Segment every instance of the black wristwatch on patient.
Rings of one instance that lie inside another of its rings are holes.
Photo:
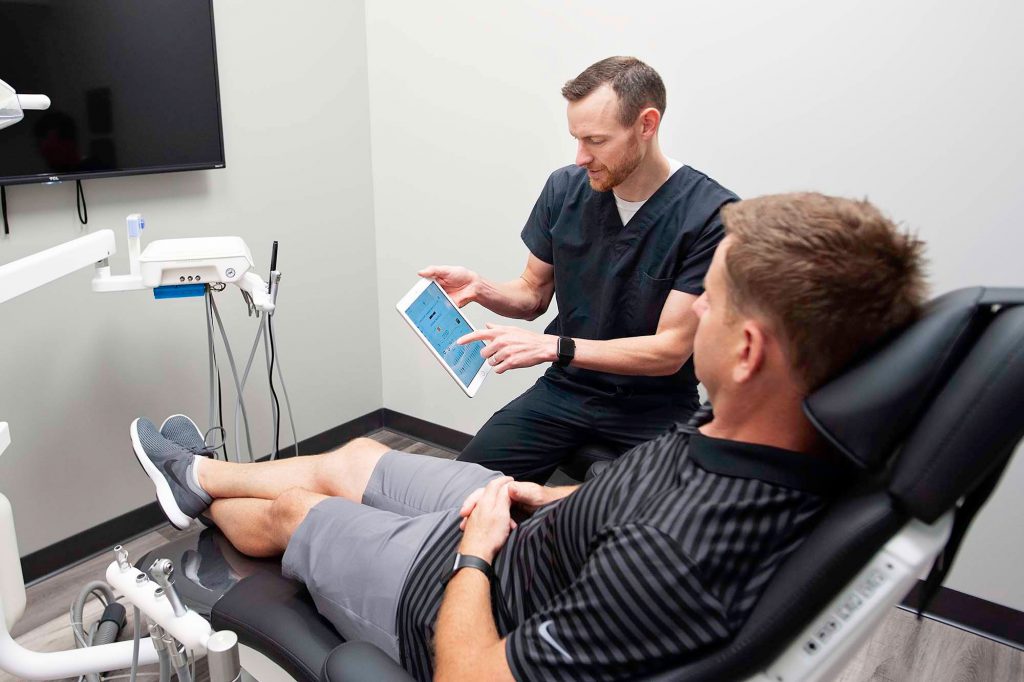
[[[563,336],[558,338],[556,350],[557,356],[556,365],[560,367],[568,367],[574,358],[575,352],[575,342],[572,338]]]
[[[455,561],[451,571],[442,577],[442,584],[446,585],[457,572],[464,568],[474,568],[484,573],[490,581],[493,577],[493,570],[490,563],[482,558],[475,556],[456,553]]]

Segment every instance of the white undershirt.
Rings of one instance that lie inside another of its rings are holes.
[[[625,226],[641,208],[647,200],[632,202],[620,198],[613,190],[615,197],[616,205],[623,225]],[[670,178],[673,174],[681,168],[683,164],[675,159],[669,158],[670,172],[666,179]]]

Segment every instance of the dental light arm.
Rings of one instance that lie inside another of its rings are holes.
[[[17,123],[23,119],[23,110],[44,110],[50,107],[50,99],[44,95],[18,95],[10,85],[0,79],[0,129],[8,127]]]
[[[50,99],[44,95],[26,95],[22,94],[17,96],[22,109],[25,110],[44,110],[48,109],[51,103]]]
[[[23,258],[0,267],[0,303],[4,302],[61,278],[78,270],[105,260],[116,252],[114,233],[109,230],[102,230]]]

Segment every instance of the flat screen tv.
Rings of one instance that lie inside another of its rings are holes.
[[[26,111],[22,122],[0,131],[0,185],[46,182],[174,171],[220,168],[225,165],[212,0],[0,0],[0,78],[20,93],[48,95],[52,103],[47,111]]]

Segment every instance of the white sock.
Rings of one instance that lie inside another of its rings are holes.
[[[210,502],[212,502],[212,498],[206,490],[200,485],[198,474],[198,468],[203,457],[194,454],[191,462],[188,467],[188,483],[194,492]]]

